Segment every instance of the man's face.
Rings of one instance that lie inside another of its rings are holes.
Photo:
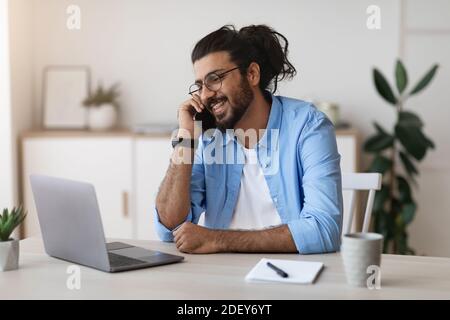
[[[199,95],[202,102],[212,113],[215,119],[217,127],[221,130],[232,129],[245,113],[254,97],[254,94],[246,77],[241,75],[239,69],[237,69],[225,74],[222,79],[222,85],[218,91],[209,90],[204,84]],[[194,62],[194,70],[196,82],[202,84],[206,76],[212,72],[220,74],[238,66],[230,61],[229,53],[223,51],[209,54]]]

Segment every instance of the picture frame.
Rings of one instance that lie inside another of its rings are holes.
[[[42,126],[46,129],[86,129],[87,123],[87,110],[83,105],[83,100],[88,96],[90,88],[90,68],[87,66],[59,66],[55,65],[45,67],[43,74],[42,111]]]

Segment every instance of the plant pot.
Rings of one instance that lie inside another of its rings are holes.
[[[101,104],[103,105],[89,107],[88,112],[88,125],[89,129],[94,130],[107,130],[112,128],[116,126],[117,118],[117,111],[115,106],[111,104]]]
[[[18,269],[19,255],[19,240],[10,239],[12,240],[0,242],[0,271],[6,271]]]

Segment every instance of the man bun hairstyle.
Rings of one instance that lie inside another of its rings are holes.
[[[192,64],[207,55],[214,52],[225,51],[229,53],[232,61],[238,66],[242,75],[246,75],[247,69],[252,62],[258,63],[260,70],[260,81],[259,86],[261,91],[268,90],[275,94],[279,81],[286,79],[292,79],[296,74],[296,69],[287,58],[288,52],[288,41],[284,36],[273,29],[265,25],[252,25],[244,27],[237,31],[233,25],[225,25],[201,39],[195,46],[191,55]]]

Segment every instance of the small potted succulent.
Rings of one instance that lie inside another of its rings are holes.
[[[25,218],[27,214],[21,205],[17,208],[13,208],[10,212],[6,207],[0,215],[0,271],[5,271],[18,269],[19,251],[19,240],[13,239],[12,240],[11,235],[15,229],[15,228],[19,226]]]
[[[88,127],[92,130],[106,130],[114,128],[117,122],[118,114],[117,110],[119,106],[118,101],[119,93],[117,89],[117,84],[113,85],[110,88],[104,89],[100,83],[96,90],[91,93],[83,102],[83,105],[89,109],[88,114]]]

